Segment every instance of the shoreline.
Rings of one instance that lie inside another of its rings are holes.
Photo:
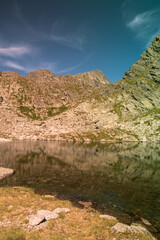
[[[0,230],[4,240],[6,236],[18,237],[17,239],[22,239],[26,240],[31,239],[34,234],[35,239],[43,239],[52,240],[63,239],[80,240],[89,239],[94,240],[99,239],[122,240],[120,239],[137,240],[154,240],[159,239],[154,237],[155,233],[150,232],[146,223],[131,222],[130,224],[127,224],[110,213],[103,213],[102,211],[96,210],[90,202],[85,202],[81,201],[76,204],[68,200],[60,199],[52,195],[40,195],[35,193],[32,189],[24,187],[15,187],[6,187],[0,188],[0,205],[6,207],[1,209],[0,224]],[[41,216],[37,215],[42,212],[43,215],[47,214],[45,222]],[[60,215],[58,216],[52,213],[58,210]],[[30,218],[35,222],[31,224]],[[39,223],[35,221],[39,221],[39,217],[41,218]]]

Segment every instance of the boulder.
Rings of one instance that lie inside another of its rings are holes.
[[[33,226],[37,226],[38,225],[45,220],[44,216],[40,215],[30,215],[29,217],[28,215],[29,225]]]

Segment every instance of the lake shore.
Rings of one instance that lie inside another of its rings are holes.
[[[62,199],[58,199],[57,197],[50,195],[37,195],[31,188],[17,187],[2,187],[0,190],[0,204],[1,208],[0,225],[0,230],[1,234],[0,239],[7,240],[10,236],[10,239],[16,239],[31,240],[42,239],[48,240],[53,239],[57,240],[64,239],[78,240],[87,239],[95,240],[100,239],[110,240],[131,239],[147,240],[156,239],[148,231],[145,225],[141,226],[135,223],[129,226],[119,221],[116,217],[104,214],[93,208],[91,203],[88,205],[82,202],[76,204],[70,201]],[[59,209],[68,209],[68,212],[61,212],[56,219],[47,220],[43,221],[36,225],[31,225],[29,221],[29,216],[37,216],[37,213],[43,210],[47,210],[49,212],[53,211],[58,208]]]

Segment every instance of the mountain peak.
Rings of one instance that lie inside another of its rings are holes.
[[[128,72],[127,71],[123,77],[123,79],[127,80],[144,79],[146,80],[149,79],[153,81],[158,82],[160,83],[160,77],[159,79],[160,73],[160,35],[156,36],[152,43],[141,56],[139,60],[131,66]]]
[[[50,80],[54,77],[55,79],[56,75],[51,72],[50,70],[46,69],[39,69],[36,71],[34,71],[27,74],[26,78],[32,79],[36,81],[43,81]]]

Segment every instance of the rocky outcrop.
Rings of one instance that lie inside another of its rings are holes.
[[[77,74],[73,76],[68,74],[64,76],[63,75],[57,76],[48,70],[38,70],[28,74],[25,78],[15,72],[1,72],[0,77],[0,137],[5,138],[7,137],[15,139],[46,139],[57,140],[80,141],[99,141],[103,142],[110,141],[155,141],[160,140],[160,79],[160,36],[157,36],[150,47],[141,56],[140,60],[136,62],[118,83],[110,84],[108,80],[101,71],[97,70],[85,73]]]

